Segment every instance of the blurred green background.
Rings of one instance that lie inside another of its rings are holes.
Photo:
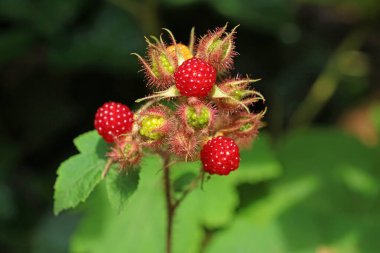
[[[136,59],[130,53],[145,54],[144,35],[159,35],[162,27],[169,28],[180,42],[187,43],[191,27],[196,26],[196,35],[202,35],[209,29],[229,23],[231,28],[239,23],[235,73],[248,74],[255,78],[263,78],[254,85],[267,99],[268,112],[266,118],[267,126],[253,149],[245,153],[246,161],[252,168],[252,175],[238,184],[233,183],[226,191],[232,201],[225,200],[217,193],[213,196],[228,206],[214,212],[228,212],[221,222],[201,224],[202,230],[197,240],[199,247],[187,248],[188,252],[255,252],[378,253],[380,246],[380,149],[379,144],[380,120],[380,2],[375,0],[136,0],[0,0],[0,253],[32,252],[36,253],[97,252],[77,243],[92,239],[91,234],[83,233],[86,222],[91,224],[91,219],[80,212],[67,212],[57,217],[52,216],[52,198],[56,169],[63,160],[76,153],[72,140],[77,134],[93,129],[93,117],[97,107],[106,101],[113,100],[133,105],[134,100],[147,94],[142,73]],[[107,252],[113,253],[120,252],[111,245]],[[262,104],[253,109],[262,110]]]

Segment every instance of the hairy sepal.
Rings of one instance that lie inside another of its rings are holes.
[[[138,123],[140,131],[144,126],[144,119],[150,119],[162,119],[162,123],[158,126],[151,129],[149,133],[144,135],[140,133],[141,139],[142,139],[140,144],[143,146],[149,147],[153,149],[163,148],[162,147],[165,143],[165,139],[168,135],[172,127],[173,122],[169,115],[171,114],[168,108],[162,105],[158,105],[150,108],[140,114],[138,119]]]
[[[237,77],[235,78],[226,80],[220,84],[214,89],[213,98],[217,98],[216,103],[222,108],[229,111],[235,111],[239,110],[243,108],[249,112],[248,107],[253,104],[261,100],[266,101],[262,94],[250,88],[248,84],[259,81],[261,79],[257,79],[243,78]]]
[[[195,97],[189,97],[186,103],[179,106],[176,113],[179,117],[180,121],[185,128],[185,130],[191,133],[196,132],[196,131],[202,134],[207,133],[213,124],[215,119],[216,113],[216,109],[209,103],[205,103],[199,99]],[[207,116],[208,116],[205,122],[202,114],[206,112]]]
[[[223,73],[233,68],[233,58],[238,54],[235,50],[235,39],[236,29],[238,26],[234,27],[230,32],[226,32],[227,24],[223,27],[220,27],[213,31],[209,31],[207,35],[203,36],[198,43],[197,56],[202,59],[213,65],[218,72]]]
[[[119,164],[119,171],[124,170],[128,171],[131,168],[137,167],[142,157],[142,151],[141,146],[138,140],[135,140],[131,134],[127,134],[120,137],[114,144],[110,151],[107,155],[112,161]]]
[[[262,120],[267,110],[265,110],[257,114],[253,113],[248,113],[244,112],[238,113],[231,115],[232,119],[229,125],[225,128],[220,130],[219,133],[225,136],[235,139],[239,146],[244,147],[248,147],[257,136],[260,128],[264,126]]]

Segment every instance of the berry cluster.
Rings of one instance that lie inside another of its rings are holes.
[[[108,155],[111,160],[120,164],[121,169],[137,166],[146,148],[160,154],[164,153],[171,154],[172,159],[179,161],[186,161],[201,160],[205,171],[211,174],[227,175],[238,168],[240,160],[239,147],[249,145],[257,135],[265,112],[251,114],[248,108],[264,98],[260,93],[251,89],[248,85],[256,80],[241,76],[227,77],[233,66],[233,59],[236,55],[235,44],[236,27],[229,32],[226,26],[209,32],[197,41],[192,30],[189,47],[177,42],[172,33],[166,29],[170,39],[170,44],[165,43],[162,37],[157,38],[152,36],[152,40],[146,39],[148,46],[146,59],[136,54],[145,72],[150,87],[156,92],[147,97],[137,100],[146,102],[134,115],[127,106],[113,102],[106,103],[98,109],[95,118],[95,127],[101,136],[108,142],[113,144],[112,150]]]

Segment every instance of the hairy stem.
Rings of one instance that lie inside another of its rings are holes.
[[[176,210],[189,193],[197,187],[199,179],[202,179],[204,174],[202,169],[197,179],[196,177],[183,192],[181,196],[176,201],[172,195],[172,186],[170,178],[170,165],[172,164],[170,160],[170,155],[167,153],[161,154],[164,161],[163,170],[163,179],[165,195],[167,210],[167,220],[166,243],[166,253],[171,253],[172,251],[173,226],[173,222]]]
[[[166,244],[166,253],[171,253],[172,251],[172,237],[173,225],[173,221],[175,210],[175,208],[172,200],[170,174],[170,168],[169,166],[170,162],[170,158],[168,154],[164,154],[166,155],[163,155],[164,163],[163,177],[165,194],[167,209],[167,223]]]

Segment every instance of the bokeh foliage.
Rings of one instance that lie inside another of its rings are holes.
[[[144,35],[160,33],[160,27],[170,28],[180,41],[186,43],[191,26],[195,26],[198,34],[228,21],[232,26],[239,24],[237,43],[236,73],[248,73],[263,80],[254,85],[267,97],[268,112],[266,133],[261,135],[251,150],[243,151],[241,169],[229,177],[212,177],[205,185],[188,196],[176,217],[175,252],[345,252],[378,252],[380,223],[379,211],[380,151],[379,143],[380,123],[379,103],[380,63],[380,3],[376,0],[346,0],[338,1],[316,0],[142,0],[67,0],[1,0],[0,8],[0,250],[6,253],[31,252],[37,253],[66,252],[163,252],[165,217],[160,186],[160,161],[155,158],[146,158],[140,174],[132,174],[127,188],[116,174],[97,186],[87,202],[74,211],[66,211],[54,218],[52,199],[56,169],[63,160],[77,153],[71,139],[92,128],[94,110],[105,101],[114,99],[133,106],[133,101],[147,93],[139,67],[131,52],[144,53]],[[199,163],[174,167],[172,176],[178,178],[176,186],[179,190],[199,167]],[[77,147],[86,162],[102,162],[95,153],[87,153],[88,145],[82,148],[76,143]],[[128,198],[118,195],[120,187]],[[95,152],[104,153],[104,146]],[[99,179],[99,170],[95,174],[95,179]],[[114,201],[108,202],[109,194]]]

